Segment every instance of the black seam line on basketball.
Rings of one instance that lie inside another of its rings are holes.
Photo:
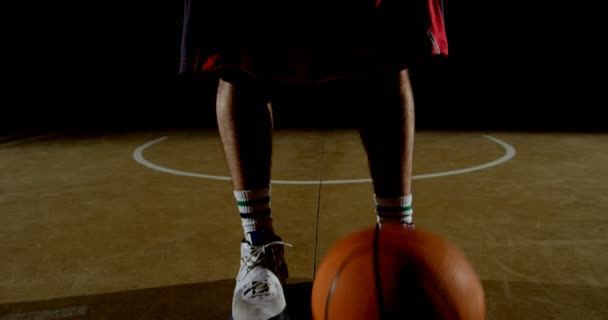
[[[373,247],[373,254],[374,272],[376,281],[377,302],[379,315],[379,319],[385,319],[384,303],[383,302],[381,277],[379,267],[379,246],[380,228],[380,224],[376,224],[376,227],[374,232]]]
[[[241,200],[237,201],[237,205],[240,206],[252,206],[261,204],[265,204],[270,202],[270,197],[264,197],[264,198],[248,200]]]
[[[343,261],[341,265],[339,267],[335,274],[326,299],[324,320],[328,319],[330,301],[332,296],[338,279],[341,273],[346,266],[349,260],[353,258],[358,254],[358,250],[353,250],[353,252],[348,255]]]
[[[249,213],[240,213],[241,218],[255,218],[253,219],[268,217],[271,215],[271,209],[265,209],[267,210],[253,212]]]

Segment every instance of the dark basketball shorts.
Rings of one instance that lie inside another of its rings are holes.
[[[440,0],[334,0],[284,1],[268,0],[264,2],[245,0],[184,0],[184,14],[181,41],[180,74],[213,73],[229,77],[241,75],[256,80],[289,83],[317,83],[346,78],[354,78],[379,72],[403,70],[429,56],[438,55],[448,56],[448,45]]]

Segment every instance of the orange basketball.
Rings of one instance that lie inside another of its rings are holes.
[[[418,229],[409,230],[399,226],[384,225],[380,227],[370,228],[349,235],[338,241],[329,251],[323,259],[316,273],[312,290],[312,315],[314,320],[403,319],[453,319],[480,320],[485,319],[485,299],[482,285],[477,274],[461,251],[456,247],[436,234]]]

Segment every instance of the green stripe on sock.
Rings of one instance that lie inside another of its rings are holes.
[[[395,213],[396,212],[405,212],[410,211],[412,210],[412,206],[398,207],[383,207],[377,206],[376,208],[377,212]]]
[[[264,198],[259,199],[247,200],[237,201],[237,205],[240,206],[253,206],[261,204],[269,203],[270,201],[270,197],[266,197]]]

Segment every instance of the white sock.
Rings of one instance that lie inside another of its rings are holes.
[[[243,229],[245,234],[253,231],[262,230],[272,230],[272,219],[270,203],[270,193],[271,189],[270,186],[268,188],[249,190],[242,190],[234,191],[235,200],[236,199],[242,222]]]
[[[399,223],[413,224],[412,194],[400,197],[388,198],[382,198],[375,195],[374,196],[376,207],[377,221],[380,223],[394,222]]]

